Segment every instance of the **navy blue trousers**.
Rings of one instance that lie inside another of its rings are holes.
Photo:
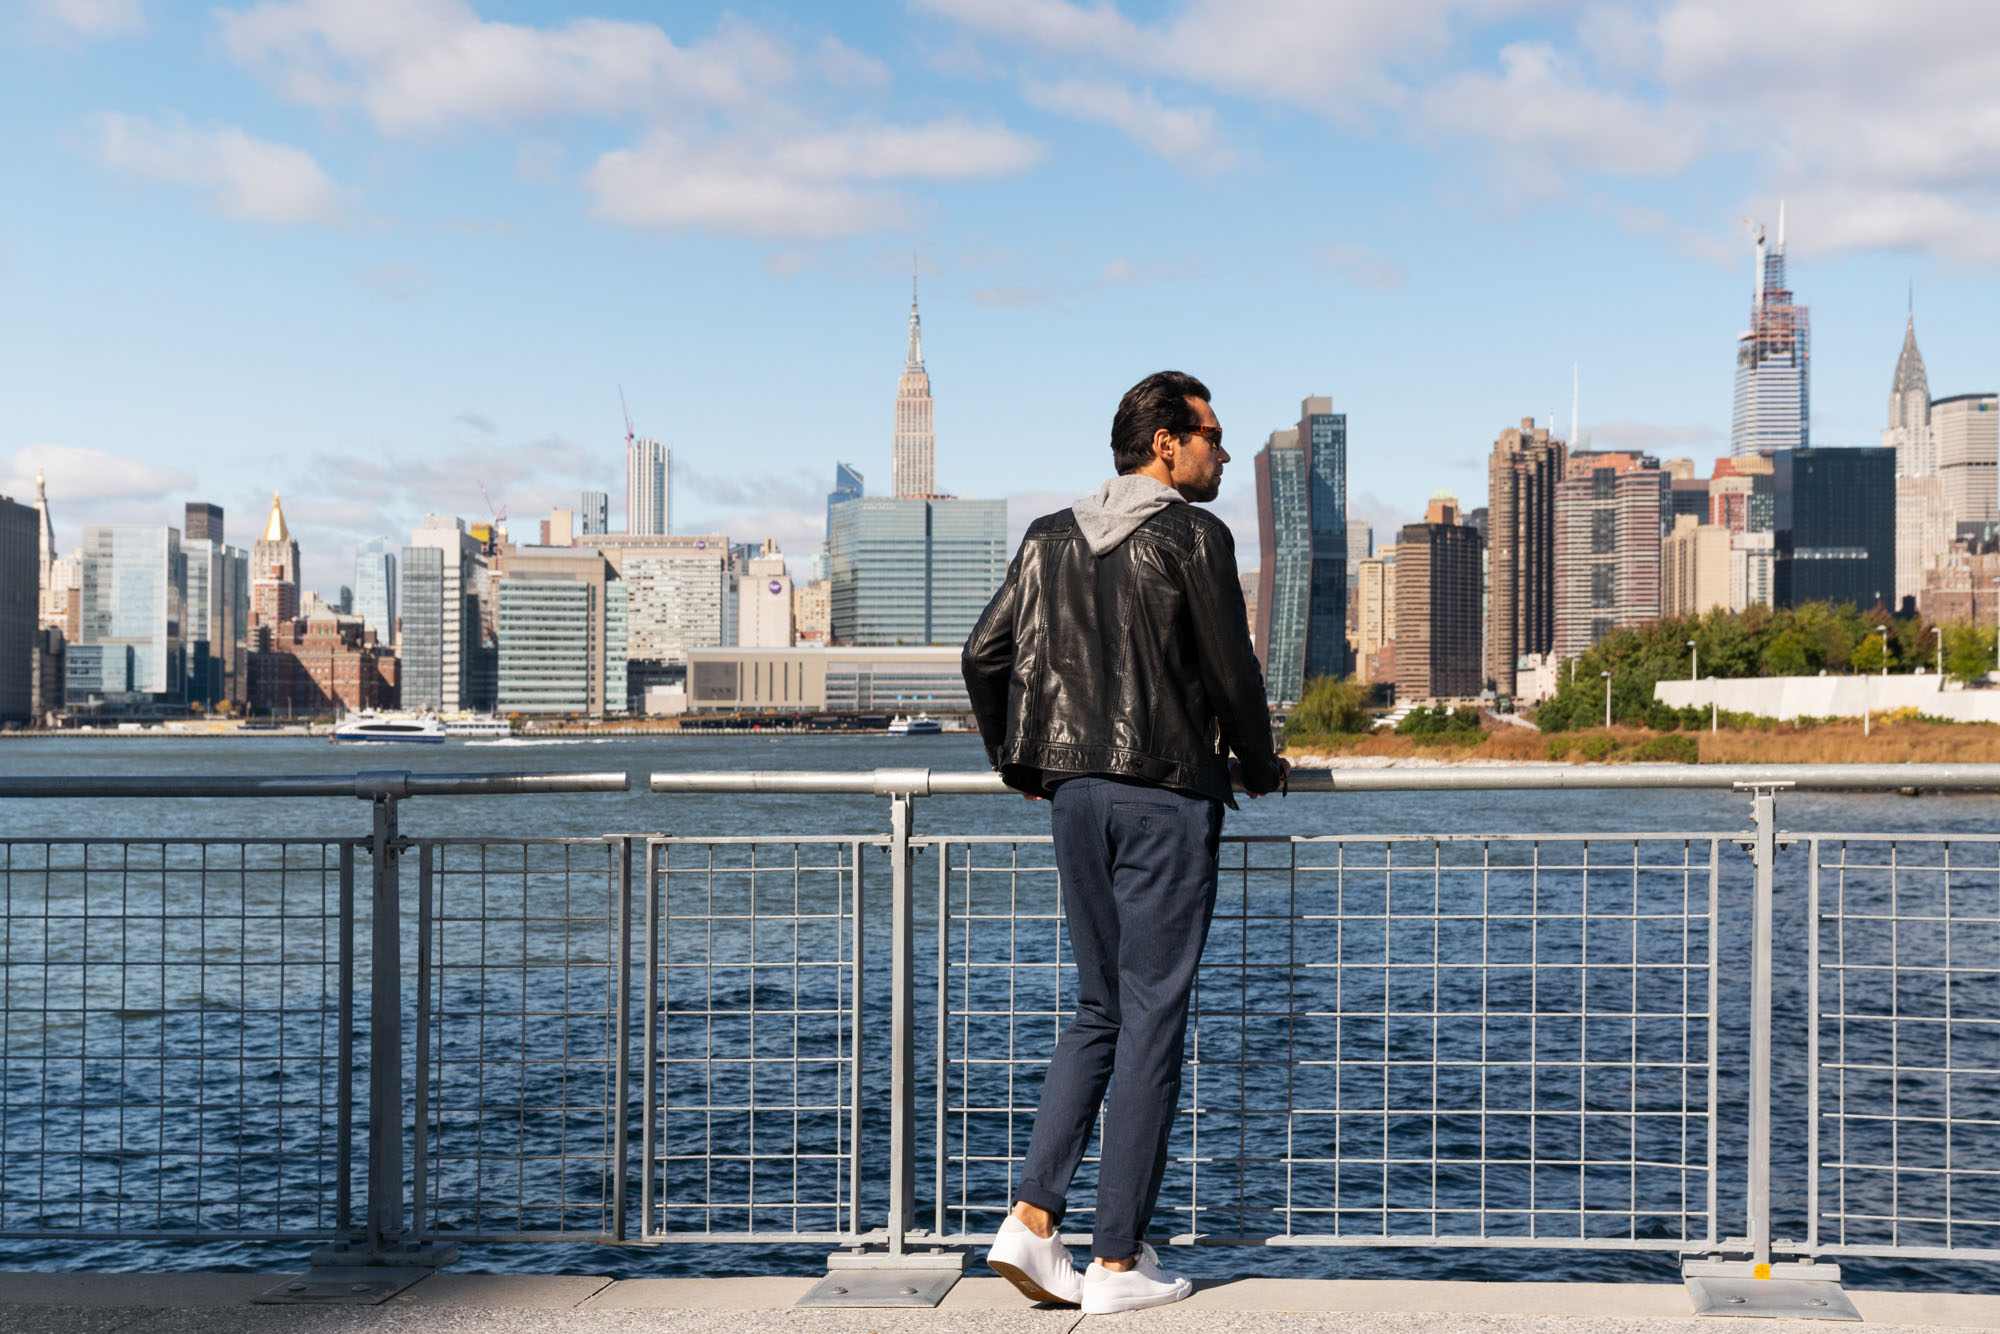
[[[1079,975],[1075,1018],[1060,1037],[1046,1076],[1016,1198],[1062,1217],[1072,1179],[1106,1097],[1092,1251],[1108,1260],[1136,1255],[1154,1210],[1166,1162],[1168,1138],[1178,1101],[1190,993],[1215,906],[1222,803],[1140,783],[1093,777],[1068,780],[1053,795],[1053,840],[1070,943]]]

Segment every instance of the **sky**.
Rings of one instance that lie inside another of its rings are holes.
[[[2000,6],[1966,0],[1397,0],[911,0],[874,4],[529,3],[524,0],[0,0],[0,493],[30,501],[40,467],[64,550],[93,522],[175,523],[190,498],[224,505],[232,541],[247,547],[280,492],[312,587],[334,596],[360,539],[406,535],[426,512],[487,515],[481,483],[519,538],[585,488],[623,499],[621,387],[637,429],[673,447],[675,529],[778,541],[796,561],[818,549],[836,459],[884,491],[914,265],[919,278],[944,490],[1008,500],[1013,531],[1102,483],[1117,397],[1144,374],[1172,366],[1207,381],[1233,457],[1219,501],[1246,568],[1257,564],[1253,455],[1314,394],[1348,415],[1351,507],[1385,540],[1440,487],[1480,505],[1494,434],[1528,416],[1571,435],[1572,369],[1590,442],[1706,461],[1726,450],[1735,340],[1749,317],[1752,223],[1785,212],[1791,284],[1812,313],[1814,443],[1876,444],[1910,298],[1934,395],[2000,389],[1993,318],[2000,282]]]

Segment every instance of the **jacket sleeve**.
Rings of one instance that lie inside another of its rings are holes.
[[[962,674],[990,764],[997,770],[1006,736],[1008,694],[1016,641],[1016,619],[1021,558],[1018,552],[1004,581],[977,622],[962,651]]]
[[[1187,596],[1205,688],[1220,725],[1222,739],[1239,760],[1245,789],[1258,794],[1276,790],[1281,780],[1261,671],[1251,640],[1231,536],[1220,523],[1201,529],[1196,541]]]

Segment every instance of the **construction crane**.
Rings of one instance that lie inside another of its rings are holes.
[[[502,505],[496,509],[492,497],[482,481],[478,481],[478,486],[487,505],[496,529],[505,522],[507,515],[506,507]]]
[[[635,433],[621,385],[619,391],[621,406],[621,413],[624,420],[626,431],[626,442],[629,450],[635,440]]]

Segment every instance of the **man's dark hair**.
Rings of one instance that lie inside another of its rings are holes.
[[[1157,430],[1166,429],[1178,440],[1183,440],[1199,428],[1200,419],[1188,399],[1211,400],[1208,388],[1196,378],[1178,371],[1163,371],[1148,376],[1128,390],[1122,398],[1112,423],[1111,444],[1117,473],[1124,476],[1145,466],[1154,458],[1153,441]]]

